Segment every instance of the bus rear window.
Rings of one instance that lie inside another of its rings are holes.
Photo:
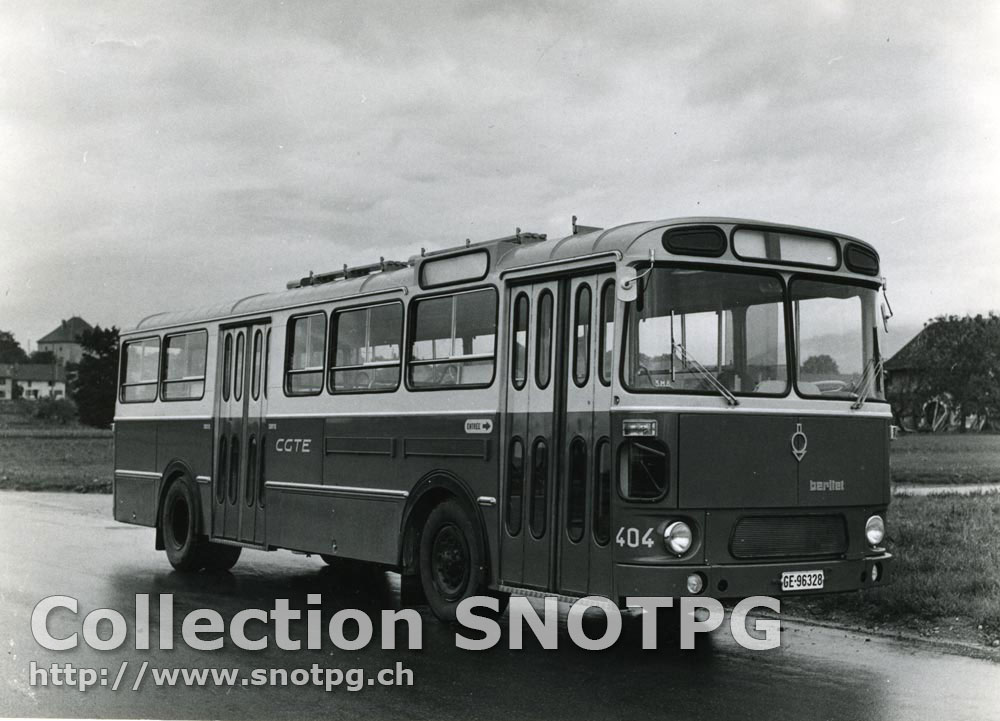
[[[410,385],[417,389],[486,386],[491,385],[494,375],[497,322],[497,293],[489,289],[419,300],[414,303],[415,317],[409,352],[410,362],[408,371]]]
[[[291,396],[302,395],[315,395],[322,391],[324,372],[324,358],[326,327],[326,316],[323,312],[292,318],[289,322],[287,334],[286,371],[285,386],[286,394]]]
[[[162,400],[180,400],[199,399],[204,395],[207,351],[207,331],[196,332],[167,336],[164,342],[164,366],[161,394]]]
[[[157,393],[160,341],[158,336],[135,341],[126,342],[124,346],[120,396],[122,402],[151,402],[156,399]]]

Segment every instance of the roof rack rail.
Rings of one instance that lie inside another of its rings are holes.
[[[427,258],[439,255],[449,254],[464,250],[488,246],[492,246],[503,243],[510,243],[523,244],[547,241],[547,235],[543,233],[523,232],[520,228],[516,228],[514,235],[474,242],[467,238],[462,245],[439,249],[432,251],[422,247],[420,254],[414,258]]]
[[[374,273],[403,269],[409,266],[407,262],[388,260],[381,257],[379,262],[370,264],[350,267],[345,264],[341,270],[317,274],[310,272],[309,276],[296,280],[289,281],[286,285],[287,290],[318,285],[370,275]]]

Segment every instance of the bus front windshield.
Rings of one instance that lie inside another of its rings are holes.
[[[803,278],[792,279],[790,287],[797,363],[797,391],[804,396],[846,399],[885,399],[879,365],[878,326],[876,315],[878,293],[877,289]]]
[[[640,296],[629,308],[625,350],[624,381],[629,390],[692,393],[779,395],[786,392],[788,383],[783,284],[778,276],[763,273],[657,267],[643,280]]]

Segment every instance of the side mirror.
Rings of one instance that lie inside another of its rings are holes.
[[[626,302],[631,302],[636,300],[638,292],[638,286],[637,273],[635,267],[622,265],[618,267],[616,271],[616,296],[619,301]]]
[[[883,326],[886,333],[890,332],[889,331],[888,322],[892,315],[884,303],[880,304],[880,309]]]

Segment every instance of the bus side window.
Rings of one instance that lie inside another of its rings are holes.
[[[288,324],[285,370],[285,394],[291,396],[315,395],[321,392],[323,385],[326,325],[326,314],[320,312],[291,318]]]
[[[164,340],[164,364],[160,395],[163,400],[196,400],[203,397],[205,385],[208,331],[199,331],[166,336]]]
[[[414,321],[409,346],[408,379],[410,385],[417,389],[434,388],[487,387],[493,382],[495,366],[495,350],[497,327],[497,293],[492,288],[424,299],[416,299],[413,304]]]
[[[536,342],[536,365],[535,369],[536,383],[540,389],[544,389],[548,386],[551,375],[552,353],[553,298],[552,293],[547,289],[540,294],[537,305]]]
[[[365,392],[384,392],[397,390],[399,384],[403,319],[403,305],[397,302],[363,308],[338,311],[333,314],[332,323],[329,378],[329,389],[331,393]]]
[[[581,283],[576,294],[574,319],[573,362],[573,381],[579,388],[586,384],[589,377],[590,346],[591,332],[591,293],[589,285]]]
[[[526,293],[521,292],[514,303],[513,326],[511,337],[511,378],[513,386],[517,391],[524,388],[527,376],[528,342],[529,308],[529,301]]]
[[[156,400],[159,373],[160,343],[159,336],[125,343],[122,363],[120,399],[123,403],[140,402],[151,402]]]
[[[599,370],[599,381],[606,386],[610,386],[612,373],[615,299],[614,281],[607,281],[601,290],[600,325],[598,332],[599,350],[598,354]]]

